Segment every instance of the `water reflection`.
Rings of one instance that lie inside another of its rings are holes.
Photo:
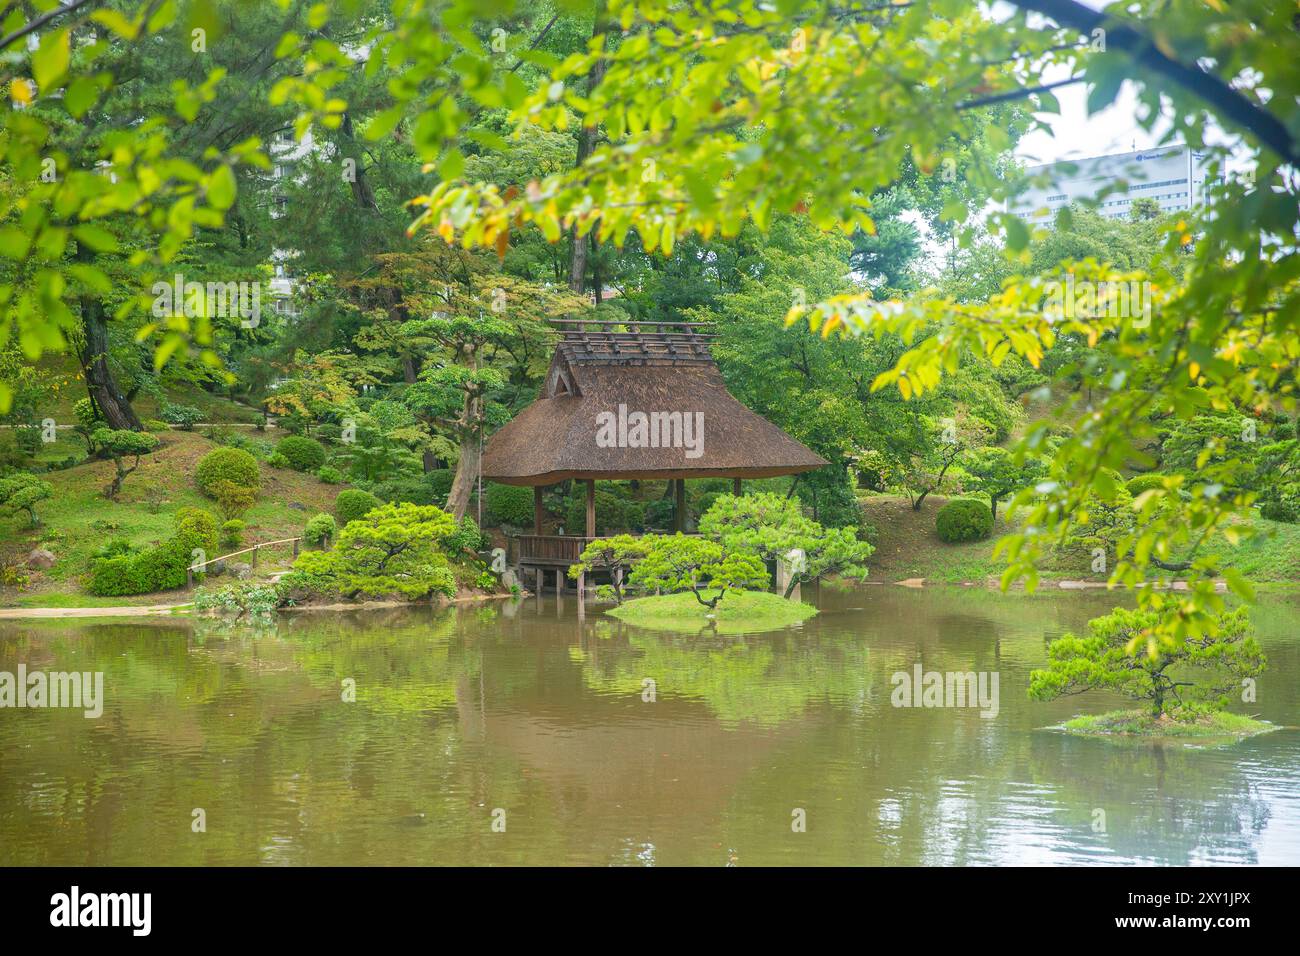
[[[743,637],[669,634],[639,629],[552,599],[505,605],[283,616],[275,626],[230,628],[205,621],[4,625],[0,630],[0,669],[104,670],[107,704],[98,722],[69,711],[0,711],[0,864],[584,863],[653,864],[1300,863],[1300,735],[1288,729],[1220,750],[1150,745],[1120,747],[1044,730],[1074,713],[1117,706],[1103,697],[1031,704],[1024,695],[1029,670],[1045,661],[1045,641],[1111,606],[1106,596],[1008,597],[981,591],[914,591],[869,586],[814,596],[824,613],[796,629]],[[926,670],[997,671],[1002,685],[998,717],[984,721],[976,709],[894,708],[889,675],[920,663]],[[1272,666],[1260,681],[1258,712],[1277,723],[1296,723],[1300,606],[1275,600],[1255,613]],[[207,812],[207,833],[190,831],[193,808]],[[794,809],[806,812],[807,833],[790,832]],[[497,808],[505,812],[506,833],[490,829]]]

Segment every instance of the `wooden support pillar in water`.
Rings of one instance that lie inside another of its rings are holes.
[[[594,479],[586,479],[586,536],[592,539],[596,534],[595,503],[595,483]]]
[[[542,534],[543,512],[542,485],[534,485],[534,526],[533,533],[540,536]]]

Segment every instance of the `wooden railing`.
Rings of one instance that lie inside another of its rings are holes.
[[[267,542],[260,542],[241,550],[193,564],[187,567],[187,587],[193,587],[193,574],[204,570],[208,565],[247,553],[252,553],[251,565],[256,568],[259,549],[289,543],[293,544],[293,557],[298,557],[300,536]]]
[[[520,563],[537,563],[571,564],[576,562],[588,543],[597,539],[593,537],[550,535],[517,535],[519,551],[518,558]]]

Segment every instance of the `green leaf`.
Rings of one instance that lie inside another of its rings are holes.
[[[83,224],[75,227],[73,231],[77,240],[96,252],[108,252],[115,251],[118,247],[118,240],[112,233],[100,226],[92,224]]]
[[[217,209],[224,210],[228,209],[233,205],[237,192],[237,185],[233,171],[229,165],[221,165],[214,171],[209,179],[207,187],[207,196],[209,204]]]
[[[98,84],[93,78],[85,76],[78,76],[67,87],[64,98],[64,104],[70,115],[80,119],[95,102],[99,94]]]
[[[0,229],[0,254],[12,259],[21,260],[27,253],[30,243],[28,236],[16,226],[7,226]]]
[[[70,46],[68,29],[62,29],[43,37],[39,46],[32,56],[32,67],[33,75],[42,93],[47,93],[66,72],[70,61]]]

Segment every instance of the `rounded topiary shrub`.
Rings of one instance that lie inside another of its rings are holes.
[[[280,440],[275,447],[275,453],[284,456],[290,467],[299,472],[314,472],[321,468],[326,459],[326,450],[321,443],[309,437],[292,435]]]
[[[1130,494],[1135,497],[1149,490],[1164,487],[1162,475],[1153,473],[1140,475],[1128,480],[1126,487]]]
[[[328,542],[336,532],[336,523],[334,517],[326,513],[320,513],[309,519],[304,528],[303,537],[309,544],[318,545]]]
[[[1267,520],[1285,523],[1300,523],[1300,509],[1295,502],[1278,500],[1270,500],[1260,503],[1259,508],[1261,517]]]
[[[507,524],[519,527],[528,527],[532,525],[534,516],[534,493],[531,487],[515,486],[493,483],[489,483],[485,490],[485,517],[490,521],[500,524]]]
[[[289,469],[291,466],[287,458],[281,454],[274,452],[265,460],[269,467],[280,469]]]
[[[940,508],[936,516],[936,528],[939,538],[946,543],[958,543],[980,540],[989,536],[993,526],[993,517],[989,506],[983,502],[971,499],[959,499],[948,502]]]
[[[343,474],[337,469],[329,465],[320,467],[316,473],[317,480],[327,484],[340,484],[343,480]]]
[[[382,503],[374,494],[358,489],[347,489],[339,493],[335,500],[335,511],[340,525],[345,525],[351,521],[359,519],[375,508],[380,507]]]
[[[246,522],[240,519],[231,519],[223,523],[220,528],[219,544],[223,547],[230,547],[235,548],[239,547],[243,540],[243,534],[246,528]]]
[[[259,470],[257,462],[253,455],[241,449],[229,447],[220,447],[209,452],[200,459],[195,471],[195,483],[204,494],[210,497],[215,497],[216,483],[222,480],[228,480],[243,487],[256,487],[259,481]]]

